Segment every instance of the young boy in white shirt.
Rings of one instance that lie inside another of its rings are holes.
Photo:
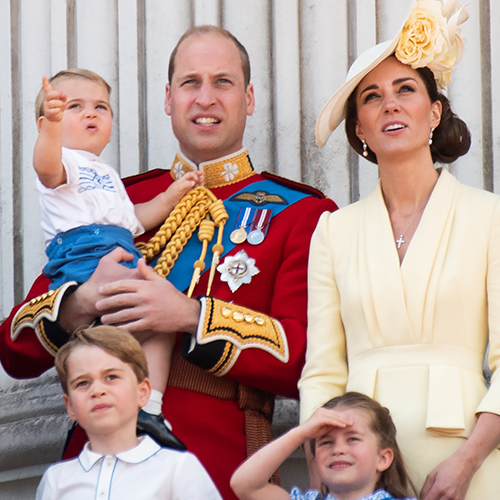
[[[125,266],[135,268],[142,255],[134,246],[134,237],[161,224],[184,195],[202,179],[199,172],[188,173],[149,202],[133,205],[117,172],[98,156],[109,142],[112,128],[112,111],[109,99],[111,89],[105,80],[94,72],[84,69],[76,68],[61,71],[48,80],[43,77],[43,85],[36,99],[36,114],[39,133],[34,149],[33,164],[38,177],[37,183],[42,211],[42,224],[49,261],[43,273],[52,280],[51,290],[71,281],[82,283],[89,279],[103,256],[119,246],[134,256],[130,262],[120,262]],[[174,436],[161,414],[162,398],[167,384],[171,355],[175,340],[174,336],[149,334],[145,332],[143,344],[151,373],[152,397],[139,417],[139,429],[148,433],[161,444],[179,449],[185,449],[184,444]]]
[[[71,419],[79,422],[88,434],[89,441],[77,458],[52,465],[45,473],[36,493],[36,500],[87,500],[91,498],[105,498],[109,500],[140,499],[155,500],[222,500],[214,484],[197,458],[191,453],[161,447],[147,435],[137,438],[136,433],[137,416],[140,407],[148,401],[151,385],[148,376],[147,362],[140,344],[125,330],[110,326],[100,326],[75,332],[69,342],[60,349],[55,358],[55,364],[64,393],[64,402]]]

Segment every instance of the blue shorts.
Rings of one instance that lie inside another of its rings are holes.
[[[101,258],[117,247],[121,247],[134,256],[133,261],[121,263],[128,268],[136,268],[137,260],[142,257],[141,252],[135,248],[132,233],[127,229],[117,226],[92,224],[75,228],[55,236],[45,251],[49,260],[43,270],[44,275],[52,281],[49,289],[56,289],[68,281],[86,282],[94,272]]]

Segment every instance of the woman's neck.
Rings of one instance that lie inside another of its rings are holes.
[[[379,166],[381,185],[383,195],[386,206],[390,215],[396,213],[403,216],[407,216],[424,206],[427,202],[433,190],[439,176],[436,170],[429,154],[422,157],[413,157],[405,160],[389,161],[379,162]]]
[[[390,220],[400,264],[402,263],[414,234],[419,224],[426,205],[431,195],[439,176],[434,167],[429,150],[423,154],[409,156],[406,160],[399,158],[395,161],[379,161],[379,167],[382,192]]]

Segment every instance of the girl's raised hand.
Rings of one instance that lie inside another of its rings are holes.
[[[303,436],[304,442],[308,440],[318,438],[323,436],[334,428],[344,428],[353,425],[354,421],[351,417],[346,417],[344,413],[340,412],[335,409],[322,408],[317,409],[310,418],[298,427],[298,428]]]

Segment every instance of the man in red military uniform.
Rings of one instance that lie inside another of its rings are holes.
[[[139,338],[142,331],[153,331],[168,335],[177,334],[177,342],[163,408],[164,415],[172,423],[175,434],[199,457],[226,499],[236,499],[229,487],[230,475],[246,456],[269,439],[274,394],[297,398],[296,384],[303,366],[306,340],[307,264],[310,238],[321,212],[335,210],[337,206],[314,189],[268,174],[256,174],[242,143],[246,117],[253,113],[255,103],[247,52],[230,33],[213,27],[198,27],[190,30],[181,38],[171,57],[165,103],[180,149],[173,162],[171,171],[156,170],[124,180],[133,203],[147,201],[162,191],[176,178],[189,170],[203,169],[205,186],[223,202],[229,216],[225,224],[222,254],[208,296],[209,264],[196,285],[191,299],[183,293],[189,286],[195,260],[199,259],[201,244],[195,234],[181,253],[166,281],[144,265],[138,266],[142,280],[134,279],[119,262],[126,253],[119,248],[104,257],[90,280],[84,284],[68,283],[48,293],[49,280],[43,275],[36,280],[24,303],[15,307],[0,329],[0,357],[5,370],[15,377],[25,378],[37,376],[53,365],[53,355],[67,340],[71,331],[100,317],[103,323],[123,325]],[[77,454],[85,438],[75,433],[69,448]]]

